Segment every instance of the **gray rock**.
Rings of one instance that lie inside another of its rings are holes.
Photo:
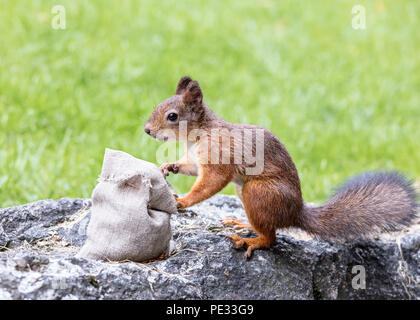
[[[31,242],[48,236],[49,227],[56,225],[64,221],[66,217],[71,215],[78,211],[84,206],[84,199],[72,199],[64,198],[57,201],[51,200],[43,200],[26,204],[21,206],[12,207],[0,210],[0,247],[7,247],[12,248],[20,245],[23,241]]]
[[[418,223],[412,227],[401,232],[380,236],[375,239],[333,243],[317,240],[299,230],[279,231],[275,245],[267,250],[257,250],[251,259],[246,260],[243,249],[234,249],[226,236],[235,231],[220,224],[222,218],[229,217],[246,220],[240,201],[234,196],[218,195],[185,211],[172,216],[172,225],[175,248],[169,258],[145,263],[124,262],[114,263],[75,258],[74,255],[86,240],[86,230],[90,217],[90,199],[79,199],[43,200],[25,205],[0,210],[0,244],[3,248],[0,253],[0,299],[418,299],[420,295],[420,228]],[[365,288],[360,280],[361,267],[365,272]],[[245,236],[253,236],[253,232],[244,230],[240,233]]]

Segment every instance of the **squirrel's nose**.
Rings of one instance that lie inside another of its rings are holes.
[[[150,134],[150,129],[149,128],[145,128],[144,131],[148,134]]]

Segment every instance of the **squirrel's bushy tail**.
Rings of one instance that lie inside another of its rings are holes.
[[[417,194],[412,182],[399,172],[368,172],[355,176],[336,189],[335,194],[324,205],[317,207],[304,206],[303,213],[302,228],[307,231],[322,238],[348,238],[363,237],[378,231],[393,231],[408,225],[417,214],[419,206],[417,202]]]

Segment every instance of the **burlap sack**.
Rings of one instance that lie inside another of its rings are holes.
[[[159,257],[163,253],[168,253],[171,238],[170,215],[177,211],[173,192],[160,171],[154,164],[135,158],[124,152],[106,149],[101,173],[98,184],[93,191],[92,198],[91,219],[87,229],[87,241],[78,254],[78,256],[87,258],[116,261],[128,260],[135,261],[142,261]]]

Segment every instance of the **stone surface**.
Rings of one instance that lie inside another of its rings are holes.
[[[368,240],[334,243],[317,240],[298,230],[279,231],[275,245],[271,249],[255,251],[252,259],[246,260],[243,249],[236,250],[225,236],[236,231],[224,226],[220,222],[225,216],[246,220],[240,201],[234,196],[218,195],[171,218],[175,246],[171,256],[165,260],[137,263],[131,262],[113,263],[74,258],[75,254],[86,239],[86,229],[90,216],[90,199],[79,199],[43,200],[25,205],[0,210],[0,299],[420,299],[420,229],[418,223],[409,229]],[[359,284],[360,266],[366,271],[366,288],[354,289],[352,283]],[[252,231],[244,230],[241,235],[253,236]]]

